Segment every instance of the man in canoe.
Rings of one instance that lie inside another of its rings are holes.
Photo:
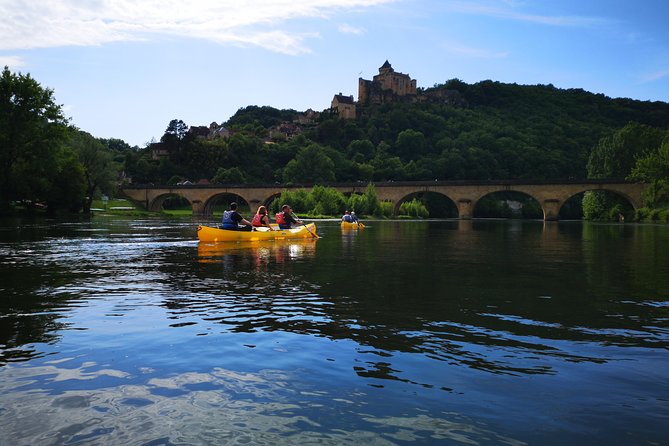
[[[222,222],[222,229],[244,231],[252,231],[252,223],[242,217],[242,216],[237,210],[237,202],[231,202],[228,210],[224,211]]]
[[[279,226],[280,229],[291,229],[295,225],[305,225],[299,218],[297,218],[293,215],[291,207],[288,205],[282,205],[282,211],[276,214],[276,222]]]
[[[353,221],[351,214],[352,213],[348,210],[347,209],[342,217],[342,221],[345,222],[352,223]]]

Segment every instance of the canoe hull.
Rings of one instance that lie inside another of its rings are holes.
[[[364,224],[359,222],[357,222],[359,223],[342,221],[341,224],[341,228],[344,229],[362,229],[364,228]]]
[[[263,230],[245,231],[240,231],[226,230],[200,225],[197,231],[199,241],[211,243],[224,242],[258,241],[267,240],[299,239],[306,238],[317,238],[316,231],[316,227],[314,223],[310,223],[305,225],[291,229],[285,230],[261,231]]]

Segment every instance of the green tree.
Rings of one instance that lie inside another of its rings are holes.
[[[212,180],[213,183],[222,184],[243,184],[246,182],[246,178],[243,172],[237,167],[234,167],[229,169],[219,168],[216,174]]]
[[[350,158],[355,159],[359,162],[371,159],[374,153],[374,146],[372,142],[367,139],[362,140],[355,140],[350,143],[347,148],[347,151]]]
[[[647,165],[649,160],[656,161],[653,156],[658,153],[657,149],[661,144],[665,131],[642,124],[631,122],[622,128],[601,139],[593,149],[588,160],[587,169],[589,178],[626,178],[633,174],[635,166],[640,166],[636,175],[640,180],[651,166]],[[629,206],[624,199],[614,194],[603,191],[589,191],[584,194],[583,203],[583,215],[586,220],[608,220],[612,218],[617,218],[618,213]],[[638,165],[637,159],[646,159]]]
[[[334,170],[335,166],[333,161],[328,157],[324,149],[316,144],[312,143],[299,150],[295,158],[288,163],[283,174],[283,180],[288,183],[303,183],[307,182],[320,183],[335,182],[335,177]]]
[[[402,160],[413,160],[418,158],[426,153],[426,147],[427,145],[425,137],[421,132],[411,129],[407,129],[398,134],[395,144],[395,150]]]
[[[32,202],[45,199],[58,175],[59,158],[65,155],[61,149],[67,133],[67,121],[63,115],[61,106],[56,104],[52,89],[44,88],[28,74],[14,74],[5,66],[0,77],[0,212],[7,211],[12,200],[28,200]]]
[[[665,139],[659,148],[638,159],[628,179],[638,181],[643,181],[651,184],[644,194],[644,201],[646,206],[652,208],[663,206],[669,204],[669,131],[667,131]]]
[[[114,187],[120,171],[120,166],[114,162],[114,158],[112,153],[108,149],[104,142],[95,138],[88,133],[74,129],[71,133],[69,145],[77,155],[78,159],[82,166],[85,180],[85,197],[83,205],[84,212],[90,212],[91,205],[94,198],[97,194],[102,193],[109,195],[113,195]]]
[[[609,136],[600,139],[591,152],[587,165],[588,178],[624,178],[631,174],[637,159],[657,150],[660,145],[665,134],[664,130],[632,122]]]

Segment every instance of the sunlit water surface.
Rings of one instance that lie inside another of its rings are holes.
[[[320,240],[201,246],[196,239],[196,221],[104,219],[96,216],[91,222],[5,221],[0,233],[0,445],[115,445],[296,444],[635,445],[669,445],[669,226],[496,221],[368,222],[364,231],[342,231],[336,222],[317,222]]]

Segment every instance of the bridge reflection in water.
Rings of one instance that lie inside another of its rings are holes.
[[[612,192],[626,199],[635,211],[642,206],[642,194],[649,184],[635,183],[612,179],[596,180],[528,181],[506,180],[484,181],[387,182],[373,183],[378,199],[394,203],[394,215],[398,214],[402,203],[424,193],[435,193],[445,196],[455,204],[460,219],[471,219],[476,205],[485,196],[499,192],[516,192],[528,195],[539,203],[542,209],[544,220],[557,220],[561,206],[572,197],[581,193],[595,190]],[[286,186],[279,184],[245,186],[208,184],[204,185],[132,185],[123,187],[121,191],[126,197],[150,211],[160,211],[165,200],[171,197],[178,196],[187,200],[191,204],[194,215],[211,216],[215,205],[225,197],[234,196],[236,200],[246,202],[253,209],[260,205],[268,205],[285,190],[309,189],[314,186],[310,184]],[[368,184],[361,183],[335,183],[327,185],[346,195],[365,193]]]

